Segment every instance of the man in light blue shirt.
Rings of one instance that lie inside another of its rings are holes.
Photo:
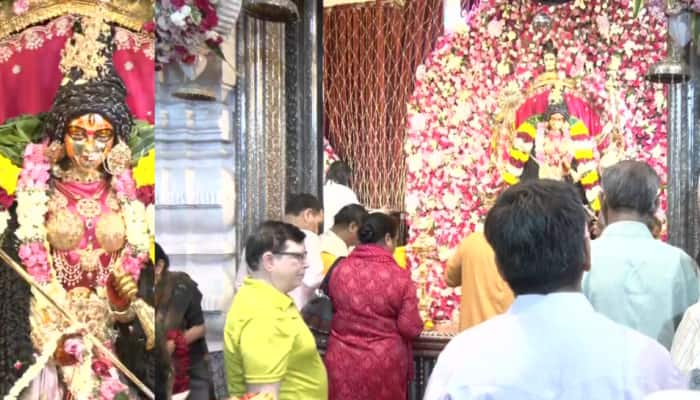
[[[687,380],[675,367],[667,350],[650,338],[612,321],[595,311],[581,292],[582,273],[590,268],[590,243],[586,226],[587,217],[576,189],[571,185],[553,180],[536,180],[517,184],[504,192],[489,212],[485,224],[485,234],[494,251],[499,271],[517,297],[507,313],[492,318],[458,335],[443,350],[433,371],[424,400],[580,400],[639,399],[658,390],[686,388]]]
[[[601,236],[592,242],[592,270],[584,276],[583,291],[595,309],[614,321],[634,329],[656,340],[670,350],[675,331],[686,309],[697,301],[700,294],[700,282],[696,262],[682,250],[653,238],[645,222],[652,218],[658,207],[659,177],[653,169],[643,162],[628,160],[616,164],[606,169],[602,177],[602,213],[606,226]]]

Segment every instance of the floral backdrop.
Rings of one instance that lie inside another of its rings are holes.
[[[558,50],[559,74],[578,79],[580,91],[599,119],[599,127],[592,130],[603,159],[613,143],[611,132],[619,132],[618,138],[625,146],[620,157],[646,160],[666,180],[666,99],[663,86],[645,82],[644,75],[650,66],[665,55],[666,19],[657,5],[649,4],[634,18],[629,0],[595,0],[558,6],[544,7],[533,1],[510,5],[508,0],[484,0],[470,12],[458,32],[441,37],[416,73],[414,91],[408,103],[408,122],[404,149],[407,167],[405,207],[411,221],[408,258],[421,292],[422,305],[432,320],[448,320],[459,303],[459,292],[446,286],[443,278],[444,263],[461,239],[482,225],[486,210],[484,198],[497,193],[502,184],[500,170],[508,145],[508,131],[514,127],[504,115],[505,111],[522,102],[529,83],[543,71],[543,44],[551,39]],[[612,81],[617,90],[609,89]],[[661,205],[665,210],[665,194]],[[548,17],[550,24],[542,24]]]

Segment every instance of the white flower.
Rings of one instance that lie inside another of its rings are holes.
[[[636,70],[629,68],[631,69],[627,69],[624,76],[624,79],[627,80],[631,81],[637,79],[637,74]]]
[[[170,18],[173,24],[181,28],[186,27],[186,19],[191,13],[191,8],[187,5],[183,5],[179,10],[171,14]]]
[[[666,99],[662,90],[657,90],[654,95],[654,102],[656,109],[660,112],[662,112],[665,107],[666,103]]]
[[[442,198],[443,204],[446,209],[450,210],[454,210],[457,206],[459,202],[459,197],[453,194],[448,192],[448,193],[444,194]]]
[[[205,36],[206,40],[216,40],[219,38],[219,34],[216,31],[210,30],[206,32]]]
[[[8,211],[0,211],[0,237],[2,237],[4,233],[7,228],[7,220],[8,222],[10,216]]]
[[[421,156],[419,153],[415,153],[410,155],[407,159],[408,171],[414,173],[420,171],[421,168],[423,164],[423,161]]]
[[[151,235],[155,234],[155,208],[153,204],[150,204],[146,209],[146,221],[148,230]]]

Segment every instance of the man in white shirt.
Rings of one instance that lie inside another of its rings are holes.
[[[659,390],[685,387],[688,381],[674,366],[667,351],[653,340],[633,330],[613,322],[596,312],[581,292],[582,273],[590,268],[590,244],[586,227],[587,217],[575,187],[566,183],[550,180],[532,180],[512,186],[502,194],[488,214],[485,223],[485,234],[494,251],[499,271],[516,296],[514,303],[506,313],[492,318],[458,335],[444,349],[430,378],[424,400],[465,400],[469,399],[510,400],[539,400],[642,399],[646,394]]]
[[[327,217],[324,221],[323,232],[329,231],[333,225],[335,215],[345,206],[351,204],[360,204],[356,194],[350,187],[351,170],[347,163],[340,161],[335,161],[330,166],[323,189],[323,206]]]
[[[298,287],[289,293],[299,310],[312,298],[315,291],[320,285],[323,279],[323,265],[321,257],[321,246],[320,239],[318,235],[319,228],[323,222],[324,214],[323,208],[321,202],[314,196],[310,194],[303,193],[289,195],[286,203],[284,221],[296,226],[305,233],[304,243],[306,252],[306,259],[308,266],[305,272],[302,285]]]
[[[583,292],[597,311],[614,321],[643,333],[670,349],[677,325],[687,308],[698,301],[700,294],[700,279],[695,261],[681,249],[655,239],[647,225],[657,211],[660,180],[656,172],[646,163],[632,160],[625,160],[605,169],[602,176],[601,212],[606,224],[601,236],[591,243],[592,269],[583,278]]]
[[[672,357],[677,367],[686,374],[690,374],[691,370],[700,370],[700,301],[687,309],[681,322],[675,334],[671,350]],[[700,388],[700,381],[698,385]]]

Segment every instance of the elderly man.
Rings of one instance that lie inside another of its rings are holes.
[[[697,301],[700,294],[698,271],[695,261],[682,250],[654,238],[646,223],[655,213],[658,207],[659,177],[652,168],[643,162],[628,160],[617,163],[605,170],[602,177],[602,213],[607,226],[598,240],[592,242],[592,270],[584,278],[583,289],[594,308],[614,321],[634,329],[656,340],[670,350],[675,330],[686,309]]]
[[[327,380],[325,368],[317,351],[313,336],[301,317],[288,293],[301,285],[306,267],[304,242],[305,234],[298,228],[290,224],[276,221],[266,221],[247,239],[245,256],[251,276],[246,278],[243,285],[236,295],[227,316],[224,332],[224,359],[229,395],[240,396],[248,392],[271,393],[277,400],[293,400],[298,399],[327,400]]]
[[[496,263],[503,277],[517,297],[506,314],[496,316],[463,332],[452,340],[441,354],[429,382],[424,400],[511,399],[526,400],[640,399],[653,391],[686,387],[686,380],[673,365],[668,351],[651,339],[633,330],[613,322],[596,312],[580,291],[583,272],[590,269],[590,249],[587,228],[587,217],[576,189],[570,184],[545,179],[525,182],[512,186],[501,195],[486,217],[485,235],[495,254]]]

